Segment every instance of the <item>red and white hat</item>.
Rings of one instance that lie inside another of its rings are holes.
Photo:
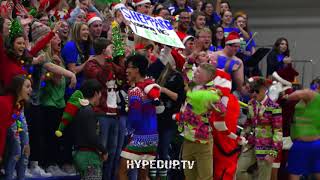
[[[111,7],[110,5],[112,15],[114,15],[116,11],[120,9],[121,7],[125,7],[125,5],[121,3],[115,3],[115,2],[111,4]]]
[[[151,4],[151,1],[149,0],[133,0],[133,3],[132,3],[134,7],[139,6],[137,5],[141,5],[149,3]]]
[[[227,73],[222,70],[218,69],[216,69],[216,73],[214,79],[213,78],[213,82],[215,86],[215,87],[221,91],[223,95],[226,95],[231,93],[232,85],[232,80],[230,74]]]
[[[90,25],[91,24],[96,21],[101,21],[102,23],[102,19],[95,14],[97,13],[92,12],[90,13],[88,13],[87,16],[87,23],[89,27]]]
[[[225,40],[225,44],[229,44],[227,45],[231,44],[240,43],[240,37],[239,33],[233,31],[232,33],[231,31]]]
[[[184,45],[188,40],[195,38],[193,37],[194,36],[188,35],[180,31],[177,31],[176,33]]]

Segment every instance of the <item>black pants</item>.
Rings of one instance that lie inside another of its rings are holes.
[[[32,161],[37,161],[41,162],[44,158],[43,151],[44,143],[44,135],[43,137],[44,131],[44,127],[43,129],[44,124],[42,118],[40,107],[40,106],[29,105],[25,107],[25,116],[28,124],[29,132],[29,136],[30,148],[31,152],[29,160]]]

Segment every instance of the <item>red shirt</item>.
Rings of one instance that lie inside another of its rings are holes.
[[[5,151],[5,145],[7,134],[7,129],[13,124],[14,120],[12,117],[14,110],[14,97],[12,96],[0,96],[0,110],[1,108],[0,115],[0,155],[3,159],[4,149]]]

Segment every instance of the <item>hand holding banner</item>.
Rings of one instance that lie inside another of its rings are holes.
[[[132,11],[128,9],[123,5],[120,9],[125,19],[130,22],[130,26],[133,32],[137,35],[156,42],[170,46],[181,48],[185,48],[183,44],[179,38],[174,30],[174,29],[169,21],[158,17],[153,17],[133,11]]]

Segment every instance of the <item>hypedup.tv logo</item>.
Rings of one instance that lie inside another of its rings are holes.
[[[189,169],[193,169],[195,162],[196,161],[180,160],[127,160],[127,169],[133,169],[137,168],[137,169],[141,168],[144,169],[148,167],[149,167],[149,169]]]

